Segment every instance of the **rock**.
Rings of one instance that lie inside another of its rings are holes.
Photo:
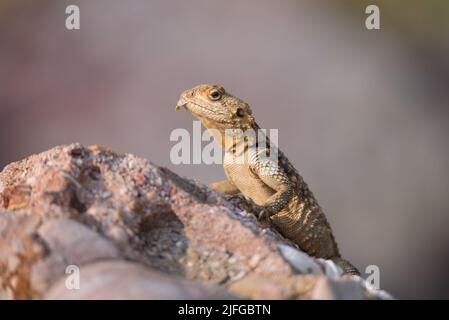
[[[281,244],[278,247],[283,257],[291,264],[294,269],[303,274],[319,275],[323,274],[323,270],[321,269],[319,264],[313,258],[309,256],[305,253],[287,245]]]
[[[333,279],[334,279],[342,275],[343,275],[343,271],[340,267],[336,265],[334,261],[330,260],[327,260],[320,258],[315,260],[321,265],[324,270],[324,274],[329,277]]]
[[[325,277],[320,277],[317,281],[313,290],[312,299],[329,300],[360,300],[364,298],[363,290],[359,283],[354,281],[344,280],[335,280]]]
[[[44,223],[37,231],[37,235],[46,245],[49,250],[49,254],[43,259],[34,265],[31,271],[30,281],[33,286],[41,292],[44,292],[54,282],[65,275],[67,266],[70,265],[82,266],[88,263],[104,259],[112,259],[121,257],[119,251],[112,242],[104,238],[84,225],[70,219],[54,219]]]
[[[0,174],[0,297],[12,299],[91,299],[161,299],[168,298],[177,299],[238,298],[293,299],[323,298],[333,296],[319,286],[319,275],[328,275],[338,279],[339,274],[324,262],[307,256],[268,225],[258,221],[251,212],[253,208],[240,197],[227,197],[131,154],[120,154],[101,146],[84,147],[78,143],[58,147],[7,165]],[[381,298],[361,282],[354,280],[332,297],[337,298],[351,296],[355,297],[362,291],[367,298]],[[80,290],[70,290],[65,286],[72,267],[79,270]]]
[[[85,266],[80,269],[81,279],[79,289],[67,290],[64,278],[55,283],[53,287],[45,294],[44,299],[139,299],[202,299],[207,298],[211,299],[236,298],[229,294],[224,290],[212,286],[197,284],[175,276],[171,276],[160,273],[147,268],[140,264],[119,260],[113,260],[94,263]]]

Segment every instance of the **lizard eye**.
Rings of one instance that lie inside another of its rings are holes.
[[[243,109],[242,108],[238,108],[236,111],[236,115],[241,118],[244,117],[244,113],[245,114]]]
[[[214,89],[212,90],[211,90],[209,94],[209,98],[213,101],[216,101],[220,99],[221,98],[221,94],[218,90]]]

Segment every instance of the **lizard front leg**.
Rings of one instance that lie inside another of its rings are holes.
[[[218,192],[220,192],[229,195],[234,195],[240,193],[240,191],[231,181],[226,179],[209,184],[208,187]]]
[[[294,188],[288,177],[280,167],[274,161],[262,161],[257,163],[250,168],[255,175],[269,187],[276,192],[267,199],[260,205],[262,209],[259,214],[259,219],[265,219],[281,211],[288,204],[294,193]]]

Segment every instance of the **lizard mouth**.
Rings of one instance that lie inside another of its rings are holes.
[[[184,108],[189,111],[200,116],[204,116],[207,113],[213,113],[213,111],[203,106],[191,101],[186,101],[181,98],[182,99],[179,99],[176,105],[176,109],[177,111],[181,109],[182,108]]]
[[[181,110],[179,109],[183,108],[187,110],[195,116],[211,120],[215,122],[224,123],[229,123],[229,121],[226,121],[217,117],[216,112],[212,110],[194,102],[190,101],[185,101],[183,98],[179,99],[176,105],[176,110]]]

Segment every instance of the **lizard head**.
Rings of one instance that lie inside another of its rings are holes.
[[[218,85],[200,85],[188,90],[184,91],[181,95],[176,107],[177,110],[184,107],[202,122],[205,127],[222,130],[231,129],[240,129],[244,131],[254,127],[255,121],[250,108],[248,104],[226,92],[224,88]]]

